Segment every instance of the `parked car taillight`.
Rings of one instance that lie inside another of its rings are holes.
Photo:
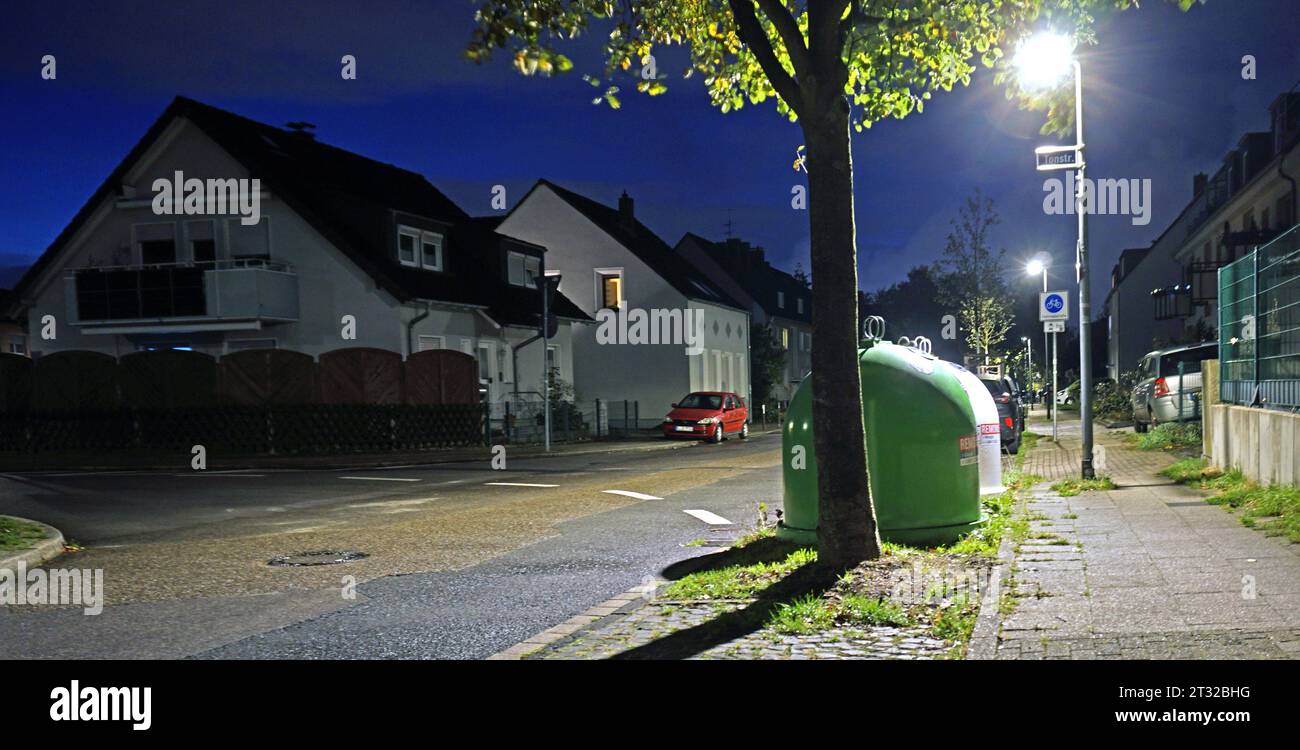
[[[1153,382],[1155,387],[1154,394],[1156,397],[1170,395],[1170,390],[1164,377],[1160,377]]]
[[[1013,420],[1011,417],[1005,417],[1003,421],[1005,425],[1009,429],[1014,427]]]

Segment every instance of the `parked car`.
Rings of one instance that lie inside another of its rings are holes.
[[[672,409],[665,418],[662,425],[665,438],[705,438],[714,443],[721,443],[729,433],[745,440],[748,436],[748,409],[744,399],[735,393],[723,392],[696,392],[688,395],[679,402],[672,405]]]
[[[978,376],[993,398],[998,409],[1001,443],[1003,449],[1012,454],[1018,453],[1021,441],[1021,434],[1024,428],[1024,412],[1023,405],[1018,396],[1019,389],[1012,378],[1006,375],[999,376],[987,374]]]
[[[1132,392],[1131,401],[1136,432],[1147,432],[1151,426],[1161,423],[1198,419],[1200,415],[1199,401],[1202,384],[1201,364],[1204,360],[1218,358],[1218,347],[1216,342],[1202,342],[1194,344],[1184,344],[1150,352],[1142,358],[1138,370],[1140,379]],[[1181,378],[1179,372],[1180,363],[1182,367]]]
[[[1078,404],[1079,400],[1080,382],[1076,381],[1057,392],[1056,397],[1056,403],[1062,405]]]

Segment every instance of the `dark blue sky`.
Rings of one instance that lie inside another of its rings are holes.
[[[0,255],[39,255],[177,93],[276,125],[301,119],[316,123],[320,140],[422,173],[472,214],[490,213],[491,186],[504,184],[512,204],[541,176],[611,204],[624,188],[636,199],[638,215],[671,245],[686,231],[721,238],[729,216],[737,235],[764,246],[778,266],[808,265],[807,215],[790,209],[790,188],[804,181],[791,167],[800,132],[766,104],[725,115],[710,107],[699,79],[672,79],[669,93],[653,99],[629,92],[620,111],[590,105],[593,90],[577,74],[600,69],[592,37],[571,48],[578,71],[555,79],[526,79],[514,73],[505,55],[489,66],[474,66],[461,55],[472,25],[473,1],[268,3],[226,2],[36,3],[8,8],[0,42],[0,88],[5,105],[0,124]],[[1134,227],[1126,216],[1100,216],[1091,220],[1095,284],[1104,285],[1118,251],[1154,240],[1189,200],[1193,172],[1213,171],[1244,131],[1266,129],[1268,103],[1300,78],[1296,0],[1213,0],[1182,15],[1164,2],[1148,0],[1142,9],[1118,15],[1101,26],[1100,45],[1085,51],[1085,108],[1090,177],[1151,178],[1154,204],[1150,225]],[[976,186],[994,199],[1003,218],[996,241],[1018,260],[1043,249],[1053,252],[1061,285],[1072,280],[1074,220],[1042,213],[1043,175],[1033,171],[1032,147],[1049,140],[1038,134],[1042,113],[1018,111],[982,69],[970,88],[937,95],[921,115],[879,125],[854,137],[861,285],[869,290],[900,280],[911,266],[938,258],[951,216]],[[340,80],[338,59],[345,53],[358,57],[358,81]],[[40,57],[57,55],[58,80],[40,80]],[[1257,80],[1242,80],[1240,60],[1249,53],[1257,58]],[[684,67],[680,53],[660,55],[660,68],[674,73]]]

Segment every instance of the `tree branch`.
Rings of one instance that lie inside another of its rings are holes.
[[[790,57],[796,79],[802,78],[808,71],[808,52],[804,38],[793,15],[782,0],[756,0],[763,13],[774,25]]]
[[[738,35],[754,55],[775,91],[796,114],[802,117],[803,103],[800,86],[781,63],[774,51],[770,40],[757,19],[754,8],[754,0],[727,0],[736,22]]]

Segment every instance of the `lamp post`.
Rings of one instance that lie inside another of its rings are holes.
[[[1091,380],[1090,291],[1087,251],[1087,202],[1084,151],[1081,65],[1073,50],[1073,40],[1067,35],[1043,32],[1030,37],[1019,48],[1015,61],[1020,80],[1029,87],[1050,87],[1059,83],[1068,73],[1073,72],[1075,96],[1074,118],[1076,127],[1076,142],[1073,146],[1038,149],[1038,153],[1049,158],[1040,161],[1039,169],[1072,168],[1076,171],[1075,208],[1077,219],[1076,270],[1079,288],[1080,392],[1081,448],[1081,476],[1086,479],[1094,478]]]

